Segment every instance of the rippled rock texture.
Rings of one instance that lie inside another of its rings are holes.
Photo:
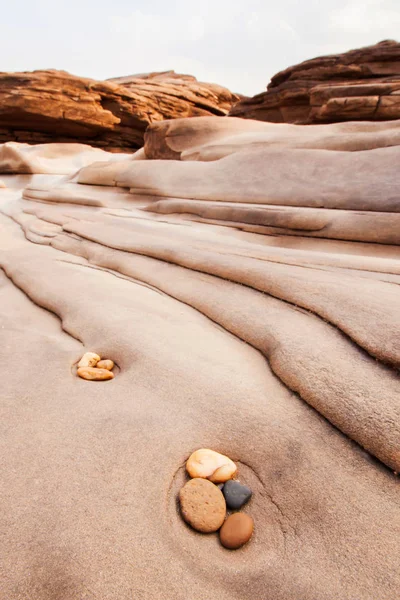
[[[169,598],[180,600],[300,600],[394,600],[399,590],[400,502],[398,473],[400,466],[399,308],[400,304],[400,122],[301,126],[204,117],[156,123],[148,129],[144,150],[133,156],[92,155],[90,148],[6,146],[1,149],[0,176],[6,187],[0,190],[0,361],[8,370],[2,380],[0,441],[5,462],[0,509],[5,561],[0,596],[8,599]],[[244,509],[257,523],[251,542],[235,552],[224,549],[216,536],[193,532],[180,518],[176,497],[186,481],[185,462],[197,448],[212,448],[235,461],[240,481],[254,492]],[[91,384],[75,376],[73,367],[88,350],[117,363],[119,376],[105,384]]]
[[[112,151],[130,152],[143,145],[143,135],[149,123],[159,120],[181,117],[225,115],[239,97],[221,86],[198,82],[194,77],[179,75],[173,72],[127,77],[111,81],[97,81],[74,76],[62,71],[49,70],[19,73],[0,73],[0,142],[15,141],[33,144],[51,142],[81,142]]]
[[[248,99],[244,99],[233,107],[230,114],[235,116],[274,122],[301,123],[313,123],[364,120],[387,120],[400,118],[400,43],[390,40],[375,45],[336,55],[324,56],[309,60],[289,68],[275,75],[268,86],[266,91]]]

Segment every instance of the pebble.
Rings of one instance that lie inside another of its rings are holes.
[[[92,352],[86,352],[81,359],[78,364],[78,368],[83,367],[95,367],[100,360],[100,356]]]
[[[84,379],[94,381],[100,381],[112,379],[114,378],[114,374],[110,371],[106,369],[102,369],[93,367],[80,367],[77,372],[78,376]]]
[[[186,469],[191,478],[203,478],[208,479],[214,483],[223,483],[231,478],[235,475],[237,468],[234,462],[226,456],[209,449],[199,449],[190,456],[186,464]]]
[[[248,542],[252,535],[254,528],[254,523],[252,518],[248,515],[244,513],[234,513],[228,517],[220,530],[219,534],[221,543],[223,546],[229,549],[236,549]]]
[[[206,479],[200,478],[194,478],[186,483],[179,493],[181,512],[184,520],[196,530],[205,533],[215,532],[220,528],[224,521],[226,514],[226,505],[224,497],[221,491],[216,486]]]
[[[98,362],[96,366],[99,368],[105,369],[111,371],[112,371],[114,367],[114,363],[112,360],[108,359],[103,359]]]
[[[244,485],[237,481],[229,480],[224,484],[223,493],[228,508],[236,510],[241,508],[252,496],[252,491],[248,486]]]

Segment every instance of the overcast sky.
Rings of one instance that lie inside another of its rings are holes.
[[[1,9],[0,71],[17,71],[47,68],[63,69],[75,74],[99,79],[145,72],[172,69],[178,72],[192,74],[202,81],[216,82],[238,92],[250,95],[263,91],[272,75],[288,66],[319,55],[339,52],[388,39],[400,39],[400,0],[112,0],[4,0]]]

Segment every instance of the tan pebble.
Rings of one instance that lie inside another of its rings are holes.
[[[219,488],[205,479],[196,478],[187,482],[184,487],[180,490],[179,497],[182,515],[185,521],[195,529],[200,532],[207,533],[216,531],[220,528],[224,521],[226,513],[226,505],[224,497]]]
[[[84,379],[94,381],[100,381],[112,379],[114,378],[114,374],[110,371],[106,369],[102,369],[94,367],[80,367],[77,372],[78,376]]]
[[[91,352],[86,352],[81,359],[78,364],[78,368],[83,367],[95,367],[100,360],[100,356],[96,354]]]
[[[254,528],[254,523],[252,518],[248,515],[244,513],[234,513],[228,517],[219,532],[221,544],[228,549],[236,549],[248,542],[252,535]]]
[[[232,478],[238,470],[234,462],[226,456],[209,449],[199,449],[190,456],[186,464],[186,469],[190,477],[206,478],[215,483],[222,483]]]
[[[112,360],[108,359],[102,359],[104,360],[100,360],[95,367],[105,369],[111,371],[114,367],[114,363]]]

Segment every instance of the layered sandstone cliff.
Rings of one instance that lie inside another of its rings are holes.
[[[97,81],[74,76],[62,71],[48,70],[22,73],[0,73],[0,142],[16,141],[35,144],[50,142],[80,142],[111,151],[132,151],[142,146],[144,133],[149,123],[165,119],[196,116],[225,115],[240,97],[217,85],[197,82],[196,78],[170,73],[138,76],[118,79],[114,81]]]
[[[387,120],[400,118],[400,43],[389,40],[367,47],[354,50],[341,54],[319,57],[288,68],[272,77],[266,91],[251,98],[244,99],[234,106],[229,115],[274,122],[301,123],[311,123],[362,120]]]

